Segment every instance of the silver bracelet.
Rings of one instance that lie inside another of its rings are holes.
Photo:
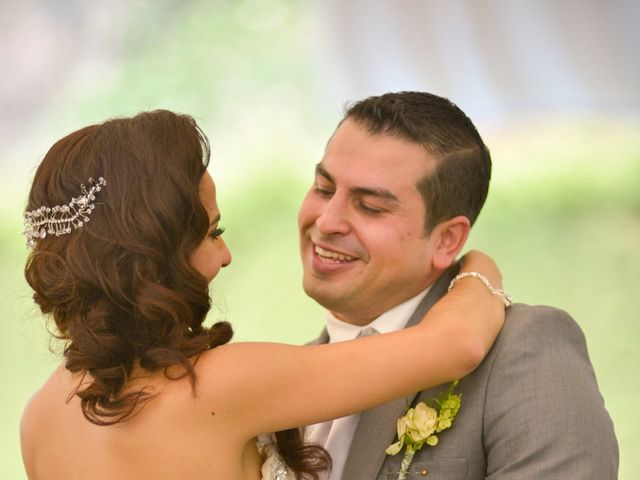
[[[469,277],[477,278],[488,288],[491,293],[495,295],[499,295],[502,299],[504,303],[505,307],[510,307],[513,303],[513,298],[502,289],[496,289],[492,286],[487,278],[481,274],[477,272],[462,272],[455,276],[449,284],[448,291],[452,289],[457,281],[464,278]]]

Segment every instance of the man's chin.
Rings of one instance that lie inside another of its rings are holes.
[[[328,282],[323,282],[317,279],[316,278],[309,280],[305,277],[303,281],[303,288],[306,294],[324,308],[332,311],[336,310],[340,310],[345,306],[347,296],[343,288],[342,290],[338,285],[327,285]],[[325,285],[320,285],[321,282]]]

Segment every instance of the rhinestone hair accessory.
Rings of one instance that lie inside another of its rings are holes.
[[[36,239],[42,239],[49,235],[58,236],[71,233],[72,230],[80,228],[89,221],[89,217],[94,209],[95,194],[108,184],[102,176],[95,180],[89,177],[88,186],[81,184],[81,195],[73,198],[68,204],[50,207],[42,206],[36,209],[24,213],[24,234],[29,248],[34,248],[36,244]]]

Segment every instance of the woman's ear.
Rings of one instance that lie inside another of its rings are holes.
[[[432,232],[435,247],[435,251],[432,260],[432,265],[434,269],[441,270],[447,269],[453,262],[467,241],[470,229],[470,223],[468,218],[464,216],[457,216],[437,225]]]

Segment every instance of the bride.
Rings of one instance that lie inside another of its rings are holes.
[[[65,342],[63,361],[31,399],[21,421],[22,454],[28,477],[33,480],[71,479],[267,479],[313,478],[331,466],[329,456],[321,447],[302,443],[298,427],[352,414],[420,389],[465,376],[481,362],[504,321],[503,303],[476,281],[461,281],[429,312],[419,325],[394,333],[328,345],[298,346],[270,343],[228,343],[233,333],[226,321],[207,327],[202,324],[210,307],[208,284],[232,259],[223,239],[214,181],[206,170],[209,158],[208,142],[191,117],[158,110],[82,128],[60,140],[50,149],[35,174],[25,215],[25,233],[31,251],[24,271],[42,313],[53,317],[58,337]],[[500,275],[492,260],[479,252],[466,256],[463,271],[478,271],[499,288]],[[265,323],[278,314],[265,312]]]

